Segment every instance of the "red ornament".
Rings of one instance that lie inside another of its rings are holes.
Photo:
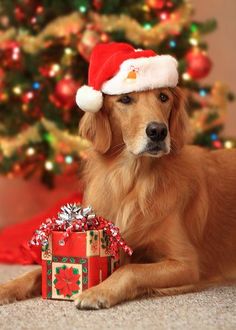
[[[31,91],[29,91],[25,93],[21,96],[23,97],[21,98],[23,103],[26,104],[30,103],[34,97],[34,93]]]
[[[166,4],[166,0],[146,0],[146,5],[152,9],[156,10],[160,10],[164,8]]]
[[[7,40],[3,42],[2,42],[0,46],[0,63],[5,67],[11,69],[17,69],[21,68],[22,64],[22,60],[21,53],[20,44],[17,42],[13,40]]]
[[[95,8],[95,9],[99,11],[100,9],[101,11],[101,9],[103,5],[103,4],[102,0],[93,0],[93,5]]]
[[[93,48],[101,41],[101,36],[98,32],[91,28],[84,31],[83,35],[77,47],[78,50],[82,57],[87,61],[89,61]]]
[[[75,104],[75,98],[76,92],[79,86],[79,83],[74,80],[73,79],[68,77],[69,78],[64,78],[57,82],[56,87],[55,85],[55,90],[54,94],[51,99],[54,103],[56,106],[61,107],[68,110],[72,108]]]
[[[187,68],[187,73],[194,79],[201,79],[206,77],[209,73],[212,67],[212,62],[208,56],[203,52],[199,50],[194,50],[189,52],[186,56]]]
[[[21,9],[23,8],[21,8],[17,6],[18,7],[15,7],[14,11],[14,15],[16,19],[16,20],[20,22],[24,20],[26,16],[25,15],[24,11]]]
[[[4,83],[3,83],[5,75],[5,74],[4,70],[0,68],[0,89],[3,87]]]

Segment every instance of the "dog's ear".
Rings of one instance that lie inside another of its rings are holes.
[[[112,136],[110,124],[108,116],[106,112],[102,109],[95,113],[90,113],[86,112],[82,118],[80,122],[79,129],[79,134],[84,138],[92,142],[94,149],[99,152],[103,154],[107,152],[111,145]]]
[[[188,136],[189,132],[189,122],[187,113],[185,109],[186,102],[184,94],[182,90],[178,87],[171,89],[171,91],[174,97],[173,106],[171,110],[169,121],[169,125],[171,140],[171,148],[173,152],[178,152],[184,145],[187,141]]]

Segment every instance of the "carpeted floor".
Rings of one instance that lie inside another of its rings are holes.
[[[76,310],[73,303],[60,301],[44,300],[37,298],[8,305],[0,306],[0,329],[5,330],[50,329],[48,330],[99,329],[147,329],[194,330],[215,329],[230,330],[236,329],[236,287],[223,287],[199,293],[189,294],[172,297],[168,297],[144,299],[123,304],[112,308],[108,310],[92,311],[80,311]],[[3,282],[33,268],[35,266],[12,266],[0,265],[0,281]]]

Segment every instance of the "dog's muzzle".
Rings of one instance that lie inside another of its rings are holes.
[[[151,122],[147,125],[146,130],[146,134],[149,140],[144,151],[154,155],[159,153],[161,151],[165,153],[167,150],[165,140],[167,136],[168,132],[168,129],[166,125],[167,124],[155,122]]]

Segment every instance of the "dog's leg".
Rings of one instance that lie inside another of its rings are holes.
[[[10,303],[15,301],[16,300],[23,300],[30,297],[39,296],[41,292],[41,267],[40,267],[17,278],[4,284],[0,284],[0,305]]]
[[[126,300],[130,300],[146,293],[150,293],[152,289],[177,287],[197,283],[199,279],[199,276],[197,272],[194,268],[176,260],[165,260],[160,262],[151,264],[131,264],[123,266],[114,272],[108,279],[96,286],[83,292],[76,297],[75,304],[78,309],[92,309],[107,308]]]

